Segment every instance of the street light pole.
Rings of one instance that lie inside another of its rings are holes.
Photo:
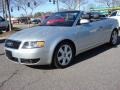
[[[4,5],[4,1],[2,0],[2,4],[3,16],[5,19],[5,10]]]
[[[57,2],[57,9],[59,13],[59,0],[55,1]]]
[[[9,25],[9,31],[13,31],[12,30],[11,18],[10,7],[10,1],[8,0],[6,0],[6,4],[8,13]]]
[[[4,5],[4,1],[2,0],[2,4],[3,16],[5,19],[5,14]]]
[[[7,11],[6,4],[6,0],[2,0],[3,13],[3,16],[6,20],[7,18]]]

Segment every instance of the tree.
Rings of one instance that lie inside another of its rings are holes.
[[[115,7],[120,6],[120,0],[112,0],[113,7]]]
[[[100,3],[108,7],[108,8],[113,7],[120,6],[120,0],[96,0],[96,2]]]
[[[90,4],[88,4],[88,11],[94,10],[96,7],[96,5],[92,3]]]
[[[28,9],[27,4],[28,0],[13,0],[10,2],[14,4],[13,5],[12,7],[17,8],[18,12],[21,8],[24,12],[26,16],[27,14],[28,16],[27,7]],[[14,10],[13,9],[13,11],[14,11]]]
[[[108,7],[108,8],[112,7],[112,1],[110,0],[96,0],[96,2],[100,3]]]
[[[34,10],[35,9],[40,5],[44,3],[46,1],[40,0],[12,0],[12,2],[14,5],[15,8],[16,6],[18,10],[21,10],[21,8],[24,12],[26,17],[27,15],[28,17],[29,12],[27,12],[31,10],[30,14],[32,14]],[[28,9],[29,9],[29,10],[28,11]]]
[[[38,12],[34,14],[34,17],[38,17],[42,16],[42,13],[40,12]]]
[[[86,1],[88,0],[59,0],[67,6],[67,9],[71,10],[75,10],[75,9],[79,8],[80,11],[80,7],[88,2]]]
[[[6,2],[5,4],[6,0],[0,0],[0,14],[2,11],[3,14],[3,16],[6,20],[7,18],[7,13]]]
[[[31,3],[29,7],[31,10],[31,14],[30,12],[31,16],[33,16],[33,12],[36,8],[42,4],[44,4],[46,2],[42,0],[31,0],[29,2],[31,1]]]

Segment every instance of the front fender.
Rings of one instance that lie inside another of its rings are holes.
[[[53,59],[53,55],[57,45],[64,40],[67,40],[65,39],[70,40],[73,42],[74,41],[68,38],[58,38],[51,41],[53,42],[50,44],[49,52],[50,50],[49,55],[49,62],[50,60],[49,64],[51,64]]]

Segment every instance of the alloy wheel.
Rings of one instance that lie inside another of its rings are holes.
[[[58,62],[61,66],[65,66],[69,64],[70,63],[73,56],[73,53],[71,47],[68,45],[62,45],[59,49],[57,55]]]
[[[112,44],[115,45],[117,44],[118,34],[116,31],[113,31],[112,36]]]

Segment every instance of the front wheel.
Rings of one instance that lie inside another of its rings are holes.
[[[118,41],[118,32],[115,30],[114,30],[111,35],[110,43],[112,46],[116,46]]]
[[[57,46],[55,51],[54,54],[53,59],[53,63],[56,68],[65,68],[69,66],[74,56],[74,51],[73,47],[70,43],[64,42],[62,43],[61,43]]]

